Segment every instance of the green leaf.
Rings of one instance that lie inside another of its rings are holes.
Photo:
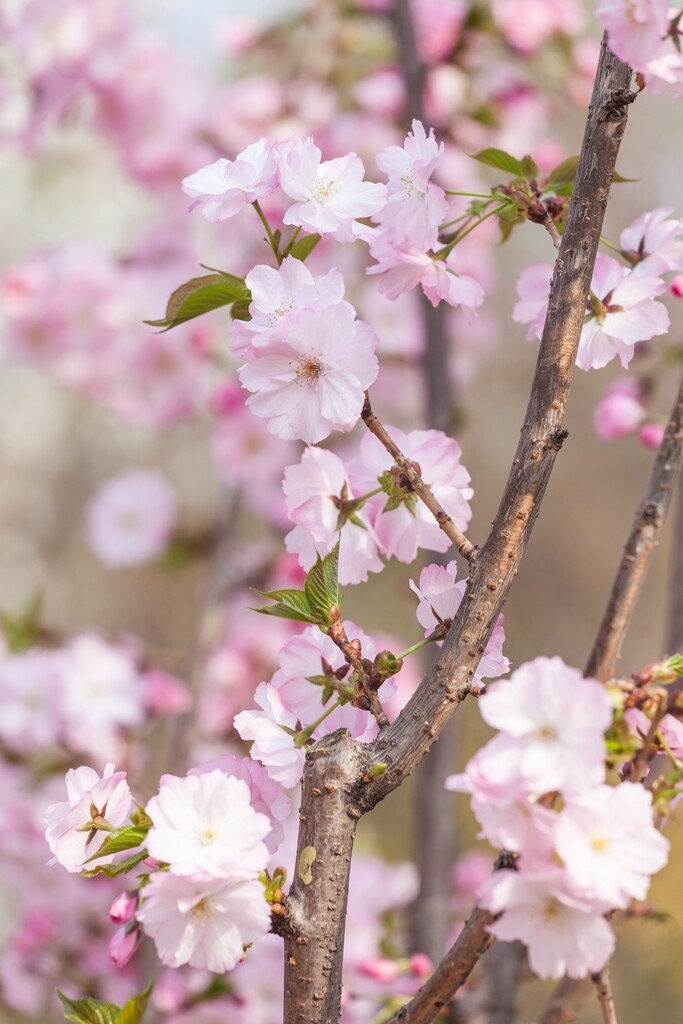
[[[165,315],[162,319],[143,321],[149,325],[158,327],[165,331],[217,308],[250,299],[250,293],[244,282],[237,278],[219,273],[215,273],[206,276],[194,278],[186,282],[174,291],[168,301]]]
[[[525,155],[522,160],[521,163],[522,172],[527,181],[536,180],[539,175],[539,167],[530,155]]]
[[[321,239],[321,235],[317,234],[311,234],[297,239],[289,251],[289,255],[304,263],[308,257],[313,251]]]
[[[244,278],[238,277],[222,270],[208,266],[209,265],[200,264],[203,268],[208,270],[226,280],[237,287],[245,287],[245,282]]]
[[[4,638],[11,653],[16,654],[22,653],[40,642],[42,632],[40,624],[40,619],[42,607],[42,595],[37,594],[30,598],[22,610],[16,614],[0,612],[0,633]]]
[[[518,177],[524,177],[524,173],[522,163],[510,154],[502,150],[495,148],[487,148],[476,154],[470,154],[472,158],[486,165],[505,171]]]
[[[236,302],[232,305],[231,312],[232,319],[235,320],[247,321],[251,320],[251,315],[249,310],[251,299],[246,299],[242,301]]]
[[[80,1024],[117,1024],[120,1008],[114,1004],[87,997],[79,999],[71,1000],[58,990],[57,993],[62,1004],[64,1016],[67,1020]]]
[[[254,591],[265,597],[271,598],[276,604],[252,610],[269,615],[317,625],[320,620],[314,613],[304,592],[298,590],[286,589],[270,592]]]
[[[572,156],[567,158],[555,167],[551,172],[548,178],[548,185],[553,187],[554,191],[558,191],[554,186],[573,184],[577,172],[579,160],[579,156]]]
[[[334,606],[338,607],[340,602],[338,579],[339,540],[332,550],[323,560],[318,554],[316,562],[306,576],[305,585],[305,593],[313,613],[325,623],[330,623],[329,611]]]
[[[139,1024],[143,1019],[154,984],[153,980],[146,991],[133,997],[125,1003],[121,1010],[117,1019],[116,1024]]]
[[[142,827],[133,825],[125,825],[108,834],[104,842],[97,852],[84,863],[88,863],[103,856],[107,856],[127,850],[139,847],[143,844],[149,830],[149,826]]]
[[[113,864],[98,865],[91,869],[81,871],[81,877],[90,877],[103,876],[111,878],[127,873],[132,870],[148,857],[148,850],[144,849],[130,857]]]
[[[612,177],[612,183],[634,183],[642,180],[638,178],[627,178],[622,176],[618,172],[614,171]]]

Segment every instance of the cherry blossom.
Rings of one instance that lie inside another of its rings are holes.
[[[374,352],[378,339],[368,325],[354,319],[353,309],[345,304],[338,304],[321,313],[308,310],[291,313],[283,324],[270,335],[267,343],[259,347],[256,353],[245,353],[245,358],[252,359],[238,372],[243,386],[252,393],[246,403],[256,415],[267,418],[269,431],[284,440],[300,439],[310,444],[320,441],[333,430],[350,430],[359,418],[366,389],[376,380],[378,365]]]
[[[158,955],[164,965],[177,968],[184,964],[221,974],[234,968],[243,956],[243,947],[268,933],[270,926],[270,910],[264,898],[262,882],[255,880],[218,880],[207,882],[163,872],[153,872],[150,877],[137,917],[144,931],[154,939]]]
[[[67,801],[53,804],[45,812],[46,831],[45,836],[56,861],[70,872],[80,872],[86,860],[96,854],[106,838],[108,831],[94,827],[101,820],[115,829],[124,823],[132,806],[132,799],[125,772],[114,772],[114,763],[108,763],[101,778],[93,768],[83,766],[66,773]],[[105,855],[97,861],[101,864],[112,863],[114,855]],[[91,829],[82,828],[91,822],[95,823]]]
[[[605,440],[610,440],[625,437],[633,433],[641,423],[646,415],[644,408],[635,396],[618,391],[614,391],[607,394],[596,407],[594,415],[594,424],[596,435]]]
[[[433,516],[412,493],[400,491],[400,473],[393,467],[391,457],[374,435],[368,434],[362,439],[359,458],[349,465],[351,484],[355,492],[367,493],[377,487],[378,481],[385,480],[390,489],[398,484],[393,495],[395,507],[389,508],[386,493],[368,499],[365,509],[384,555],[408,563],[415,559],[418,548],[436,551],[446,551],[451,543],[435,522]],[[469,503],[474,491],[469,487],[470,475],[460,462],[461,450],[457,442],[437,430],[404,432],[388,425],[387,431],[407,458],[418,465],[423,479],[442,506],[461,530],[465,530],[471,516]]]
[[[201,206],[203,216],[209,222],[218,222],[228,219],[241,211],[244,206],[270,195],[278,185],[276,158],[272,148],[264,137],[257,142],[249,145],[232,161],[222,158],[185,178],[182,183],[183,192],[195,200],[191,208]]]
[[[444,190],[430,180],[444,152],[444,143],[437,144],[432,128],[428,137],[422,122],[413,119],[412,132],[408,134],[403,147],[393,146],[387,148],[377,157],[377,166],[388,178],[387,189],[388,199],[378,218],[380,225],[389,227],[393,242],[406,245],[416,249],[431,247],[437,234],[440,223],[445,220],[448,204]]]
[[[644,446],[652,450],[657,450],[660,446],[664,437],[666,428],[664,424],[654,423],[649,423],[642,426],[639,433],[639,439]]]
[[[297,717],[285,704],[276,687],[264,682],[257,687],[253,699],[261,711],[242,711],[234,718],[234,727],[244,741],[252,741],[250,756],[262,763],[271,777],[287,788],[293,788],[301,778],[305,756],[302,748],[294,744],[293,735],[297,727]]]
[[[373,237],[370,244],[370,251],[377,263],[367,269],[367,274],[382,274],[378,289],[389,298],[394,299],[419,285],[433,306],[437,306],[442,299],[450,305],[472,310],[477,309],[483,302],[484,294],[480,285],[470,276],[457,274],[454,269],[457,256],[455,249],[443,260],[418,247],[414,248],[407,243],[397,243],[387,234],[380,232]]]
[[[615,787],[605,786],[572,797],[560,814],[556,832],[556,848],[565,863],[568,876],[576,888],[594,899],[601,900],[611,907],[626,907],[632,899],[643,900],[646,896],[651,875],[664,867],[668,858],[669,842],[656,828],[653,821],[652,795],[641,785],[625,782]]]
[[[492,0],[491,13],[494,20],[510,44],[523,53],[531,53],[537,50],[553,35],[561,33],[571,36],[580,31],[585,21],[585,13],[577,0]]]
[[[153,823],[145,842],[151,856],[168,863],[173,874],[199,879],[231,878],[236,879],[254,877],[266,866],[268,853],[263,840],[271,829],[268,817],[255,811],[251,804],[249,787],[242,780],[227,775],[218,768],[209,772],[180,778],[164,775],[159,793],[149,801],[146,810]]]
[[[494,914],[503,915],[487,929],[497,938],[505,942],[520,940],[528,947],[529,963],[534,973],[543,978],[559,978],[564,974],[577,978],[599,971],[609,959],[615,947],[615,936],[602,914],[603,907],[577,895],[568,882],[563,869],[551,864],[544,871],[535,874],[504,870],[495,872],[480,894],[480,904]]]
[[[530,325],[527,335],[528,340],[541,337],[548,304],[550,283],[553,268],[548,264],[534,264],[523,271],[517,282],[517,291],[519,300],[514,307],[512,317],[515,322]]]
[[[379,212],[386,200],[386,186],[363,181],[365,167],[355,152],[327,161],[322,161],[322,154],[311,138],[292,137],[280,150],[279,177],[282,188],[287,195],[296,201],[285,213],[283,219],[285,224],[303,227],[306,231],[332,235],[339,242],[348,242],[368,236],[368,229],[357,222],[357,218],[372,217]]]
[[[645,263],[649,260],[653,265],[653,270],[656,275],[662,272],[661,263],[668,271],[683,271],[683,220],[669,217],[674,211],[674,207],[664,206],[643,214],[620,233],[620,246],[624,251]]]
[[[604,782],[604,733],[612,721],[612,705],[604,687],[595,680],[584,678],[578,670],[568,666],[559,658],[540,657],[516,669],[509,680],[492,684],[479,700],[481,715],[488,724],[502,732],[486,745],[508,753],[519,763],[518,772],[524,780],[530,793],[545,793],[556,789],[566,794],[579,792]]]
[[[101,562],[112,568],[124,568],[139,565],[156,559],[165,551],[177,519],[177,498],[175,492],[163,475],[154,470],[135,469],[125,471],[110,479],[101,487],[88,505],[87,514],[87,536],[89,545]]]
[[[383,565],[377,554],[377,542],[362,508],[354,508],[352,503],[354,496],[349,485],[344,462],[332,452],[310,446],[305,451],[298,465],[288,466],[285,470],[283,486],[289,518],[295,525],[285,538],[287,550],[298,555],[303,569],[310,569],[317,557],[327,555],[340,539],[338,576],[341,586],[367,581],[368,573],[382,571]]]
[[[0,718],[0,738],[9,750],[22,754],[54,746],[60,738],[60,716],[63,682],[64,654],[60,651],[50,651],[34,648],[23,653],[0,660],[0,700],[3,708]]]
[[[445,566],[434,563],[421,570],[418,587],[410,579],[410,587],[420,600],[416,614],[418,621],[425,629],[425,637],[430,635],[440,624],[450,625],[462,601],[466,587],[466,580],[456,582],[457,572],[457,562],[453,560]],[[475,673],[474,679],[495,678],[508,672],[510,666],[507,658],[502,654],[502,647],[505,640],[504,626],[504,616],[500,614]]]
[[[641,71],[645,63],[659,56],[663,39],[668,33],[670,0],[600,0],[596,12],[609,36],[609,42],[614,54]]]

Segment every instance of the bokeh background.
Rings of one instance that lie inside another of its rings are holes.
[[[245,545],[267,534],[253,523],[247,496],[238,510],[229,471],[217,472],[211,445],[213,423],[205,410],[163,426],[127,419],[9,350],[0,365],[0,610],[17,615],[37,593],[42,597],[41,620],[50,631],[65,636],[88,629],[141,637],[159,665],[200,687],[200,665],[223,623],[215,606],[240,576]],[[245,6],[232,0],[152,0],[127,12],[135,24],[182,68],[175,102],[166,75],[158,76],[159,109],[199,105],[210,131],[197,145],[232,155],[274,122],[280,135],[311,125],[342,153],[344,137],[372,168],[372,154],[385,144],[363,120],[343,122],[345,108],[365,112],[348,83],[395,59],[386,30],[373,21],[352,23],[342,4],[263,0]],[[569,438],[559,457],[538,524],[506,610],[506,652],[513,666],[545,653],[580,667],[587,657],[653,456],[634,436],[614,443],[598,440],[593,427],[594,408],[620,370],[612,365],[600,372],[577,373],[568,415]],[[169,200],[173,176],[130,174],[118,139],[92,125],[86,88],[68,115],[46,125],[29,144],[17,142],[28,102],[19,90],[21,48],[10,32],[3,51],[2,122],[5,141],[0,152],[0,262],[4,271],[71,242],[88,244],[125,261],[138,246],[175,229],[186,213],[178,179],[198,166],[178,160],[175,207]],[[537,347],[511,319],[517,276],[530,263],[552,259],[549,238],[526,225],[502,247],[491,234],[495,272],[486,303],[487,344],[467,338],[480,330],[460,323],[452,338],[453,395],[461,416],[458,438],[475,487],[471,540],[481,544],[493,519],[522,420]],[[85,540],[85,507],[101,482],[131,464],[162,469],[179,493],[185,555],[169,564],[116,572],[100,564]],[[674,846],[670,865],[652,887],[651,902],[672,915],[666,922],[634,921],[622,926],[613,974],[620,1024],[678,1024],[683,1009],[683,882],[681,825],[674,819],[667,830]],[[633,106],[619,161],[620,172],[635,182],[614,187],[604,233],[612,239],[642,211],[666,204],[682,211],[680,114],[673,103],[645,95]],[[560,156],[578,152],[585,110],[567,98],[558,67],[567,45],[554,41],[527,55],[499,43],[500,68],[522,68],[549,103],[541,133],[528,134],[531,146],[551,139]],[[672,531],[667,524],[621,658],[625,676],[665,654]],[[406,582],[415,571],[393,563],[383,575],[345,595],[345,612],[365,628],[416,639],[415,602]],[[411,857],[414,787],[411,782],[361,825],[359,846],[399,861]],[[244,273],[243,234],[232,222],[207,226],[196,215],[184,226],[199,261]],[[155,727],[144,781],[152,793],[159,770],[182,770],[191,716]],[[407,408],[424,412],[419,371],[397,376],[394,391],[380,399],[387,420],[403,418]],[[456,769],[485,736],[473,702],[457,712]],[[654,415],[665,415],[677,386],[677,366],[664,373],[658,363],[650,406]],[[550,986],[536,980],[523,986],[521,1019],[532,1021]],[[475,823],[453,798],[461,850],[475,839]],[[138,318],[161,316],[165,294],[149,289]],[[155,93],[155,73],[144,60],[129,73],[145,78],[140,103]],[[682,316],[671,299],[672,331],[665,344],[680,348]],[[214,313],[207,321],[227,348],[229,318]],[[268,77],[289,92],[286,104],[267,88]],[[254,46],[234,41],[254,20]],[[168,127],[170,144],[186,144],[177,123]],[[0,1014],[2,1022],[28,1019],[6,1007]],[[140,328],[134,344],[144,346],[152,329]],[[219,362],[211,368],[212,387],[225,371]],[[590,1024],[600,1018],[591,1006],[580,1020]],[[495,184],[496,171],[478,170],[485,182]],[[21,5],[9,4],[5,16],[11,23]],[[246,81],[252,88],[233,95],[230,89]],[[42,44],[51,60],[49,25]],[[594,19],[583,35],[598,38]],[[47,17],[37,4],[36,25]]]

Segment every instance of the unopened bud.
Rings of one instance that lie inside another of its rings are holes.
[[[137,892],[131,891],[125,891],[116,896],[110,907],[109,912],[110,919],[117,924],[126,924],[134,917],[138,904],[138,896]]]
[[[376,957],[374,958],[368,958],[359,965],[359,970],[361,974],[374,980],[383,983],[391,983],[400,975],[400,967],[394,961],[384,958]]]
[[[137,924],[132,927],[128,924],[118,929],[111,938],[108,948],[108,955],[113,965],[118,968],[122,968],[128,963],[140,944],[141,938],[141,932]]]
[[[670,284],[669,289],[671,295],[677,298],[683,298],[683,274],[680,274],[673,278]]]
[[[660,447],[664,436],[665,430],[664,424],[658,423],[647,423],[641,428],[639,434],[639,438],[642,444],[649,449],[656,450]]]
[[[415,953],[409,959],[410,970],[416,977],[425,977],[433,972],[433,965],[429,957],[421,953]]]
[[[391,651],[385,650],[377,654],[373,662],[372,671],[382,681],[396,674],[401,670],[403,663],[401,659],[396,657]]]

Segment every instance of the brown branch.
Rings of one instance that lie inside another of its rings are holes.
[[[673,523],[670,565],[665,651],[669,654],[683,651],[683,475],[678,480],[675,513],[673,517]],[[677,690],[683,689],[683,677],[674,685]]]
[[[475,546],[466,538],[434,496],[428,485],[423,481],[419,469],[401,451],[372,410],[368,392],[366,392],[361,416],[370,432],[375,435],[390,455],[405,477],[410,488],[432,513],[437,523],[465,559],[472,561],[476,551]]]
[[[493,937],[486,929],[495,920],[495,916],[477,907],[470,915],[454,944],[428,980],[410,1002],[403,1006],[388,1024],[430,1024],[444,1007],[449,1003],[455,993],[468,978],[479,959],[492,943]]]
[[[347,661],[355,671],[367,702],[368,708],[373,715],[381,729],[388,727],[389,721],[383,709],[376,689],[372,686],[353,641],[349,641],[342,622],[338,622],[328,629],[327,634],[344,655]]]
[[[647,771],[652,756],[652,749],[656,739],[660,723],[666,715],[668,710],[666,696],[658,701],[647,734],[643,739],[643,743],[630,764],[624,769],[624,777],[633,782],[638,782],[643,779]]]
[[[495,939],[481,965],[472,990],[464,994],[458,1005],[463,1010],[458,1016],[459,1021],[461,1017],[467,1024],[513,1024],[516,1019],[517,999],[520,982],[527,963],[527,949],[520,941],[506,942]]]
[[[649,481],[636,515],[612,589],[600,628],[585,670],[585,675],[605,681],[612,676],[642,587],[652,554],[658,542],[671,500],[675,477],[680,468],[683,437],[683,382],[679,390]]]
[[[583,1008],[592,990],[592,983],[590,977],[579,979],[573,979],[565,977],[556,987],[538,1020],[538,1024],[572,1024]]]
[[[610,970],[609,964],[604,967],[602,971],[592,976],[592,980],[596,986],[598,999],[602,1013],[604,1024],[618,1024],[615,1008],[611,984]]]
[[[474,673],[513,583],[538,514],[553,465],[567,433],[564,427],[565,412],[591,278],[616,159],[627,116],[630,69],[611,54],[604,40],[568,218],[551,285],[549,306],[528,406],[517,450],[493,527],[473,566],[464,598],[440,652],[402,714],[374,743],[371,756],[390,765],[383,778],[364,788],[363,805],[367,810],[393,790],[413,771],[471,688]]]

